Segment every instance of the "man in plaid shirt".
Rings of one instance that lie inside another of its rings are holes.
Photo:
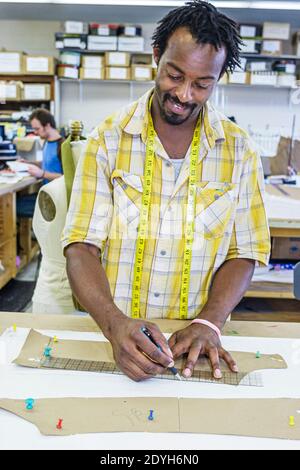
[[[242,298],[249,285],[256,262],[267,265],[270,248],[269,232],[263,201],[263,176],[259,157],[247,133],[217,111],[208,101],[222,75],[239,64],[241,40],[235,23],[206,2],[196,0],[172,11],[161,20],[153,36],[154,57],[158,67],[155,87],[136,102],[109,117],[91,134],[86,151],[77,168],[63,239],[69,278],[75,296],[96,321],[112,345],[117,366],[133,380],[142,380],[163,372],[166,367],[172,367],[175,359],[187,353],[183,376],[190,377],[200,354],[209,356],[215,378],[221,378],[220,358],[224,359],[232,371],[238,372],[237,364],[221,344],[220,331],[232,310]],[[158,318],[179,319],[180,315],[181,290],[185,249],[185,232],[191,156],[197,126],[201,126],[196,168],[194,230],[186,319],[194,320],[172,335],[168,343],[152,319]],[[144,248],[138,319],[131,317],[136,251],[145,180],[145,164],[151,119],[155,129],[152,186],[147,235]],[[141,327],[147,327],[161,351],[142,333]]]

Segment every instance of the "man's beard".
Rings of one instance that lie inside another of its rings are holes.
[[[197,105],[195,104],[192,105],[188,104],[181,103],[176,97],[172,97],[169,93],[167,93],[163,95],[162,102],[158,101],[161,118],[169,124],[174,125],[178,125],[182,124],[188,120],[192,114],[195,109]],[[164,104],[168,101],[167,100],[171,101],[172,103],[177,104],[181,106],[186,109],[189,109],[190,111],[188,115],[184,117],[172,112],[168,113],[167,113],[164,108]],[[159,94],[161,97],[160,93]]]

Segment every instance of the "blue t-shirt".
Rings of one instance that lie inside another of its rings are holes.
[[[42,166],[43,170],[53,173],[56,173],[63,174],[62,165],[58,155],[59,146],[61,141],[59,138],[59,140],[53,141],[47,141],[44,146],[43,149],[43,161]],[[45,178],[44,183],[48,183],[50,181],[46,179]]]

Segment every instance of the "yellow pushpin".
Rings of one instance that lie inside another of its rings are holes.
[[[56,343],[58,342],[58,340],[57,336],[54,336],[53,338],[53,342]]]
[[[12,327],[13,328],[13,332],[15,332],[16,334],[17,330],[17,325],[14,323]]]
[[[291,427],[295,426],[295,420],[294,416],[290,416],[289,419],[289,424]]]

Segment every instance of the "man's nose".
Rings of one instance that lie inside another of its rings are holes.
[[[187,82],[180,84],[175,93],[177,97],[180,102],[185,103],[190,102],[193,100],[192,89],[191,84],[188,82]]]

